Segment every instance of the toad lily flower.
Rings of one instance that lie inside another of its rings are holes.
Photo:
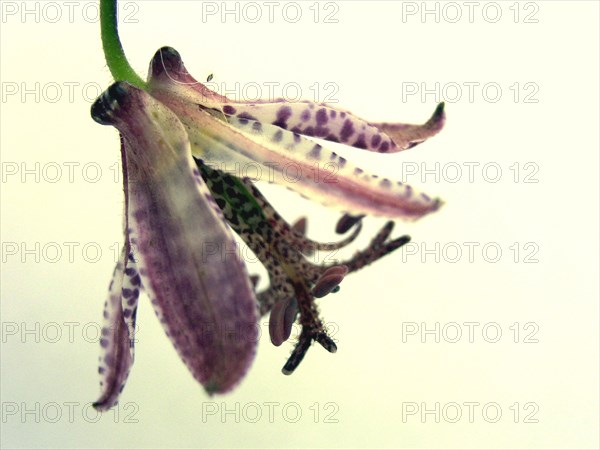
[[[437,133],[444,125],[443,103],[439,105],[431,118],[423,125],[372,123],[330,106],[308,102],[290,103],[282,101],[234,102],[212,91],[190,76],[176,50],[166,47],[159,50],[151,61],[146,92],[121,81],[112,85],[92,106],[92,116],[97,122],[115,126],[121,134],[125,200],[125,245],[121,260],[115,268],[104,313],[99,370],[102,392],[95,406],[102,411],[115,405],[132,366],[135,322],[139,292],[147,292],[156,313],[184,363],[208,393],[224,393],[235,387],[245,375],[256,351],[258,317],[270,313],[269,332],[272,343],[279,346],[290,337],[292,326],[298,319],[302,329],[295,347],[283,368],[285,375],[294,372],[314,340],[333,353],[337,348],[321,321],[315,300],[338,290],[343,278],[409,242],[409,236],[389,239],[394,225],[390,220],[364,249],[348,260],[318,265],[309,258],[316,251],[334,251],[351,244],[360,232],[364,214],[415,220],[438,209],[442,203],[401,183],[371,175],[305,136],[343,143],[367,151],[390,153],[411,148]],[[319,243],[305,235],[306,220],[291,225],[275,211],[251,180],[216,169],[221,164],[262,164],[275,181],[309,198],[339,209],[344,213],[335,230],[340,234],[350,233],[336,243]],[[249,276],[236,248],[230,228],[234,230],[265,266],[269,276],[269,287],[261,292],[256,289],[257,277]],[[293,164],[297,175],[292,180],[284,170]]]

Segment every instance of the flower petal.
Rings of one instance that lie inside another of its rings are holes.
[[[387,217],[396,217],[415,220],[440,208],[441,201],[416,192],[411,186],[370,175],[333,152],[299,135],[268,124],[234,118],[227,123],[213,117],[205,111],[173,100],[166,96],[161,99],[177,114],[188,128],[194,154],[207,160],[234,162],[242,166],[257,162],[261,164],[270,181],[274,181],[300,193],[304,196],[353,215],[369,214]]]
[[[257,144],[251,149],[253,158],[272,170],[275,180],[308,197],[321,200],[326,206],[336,206],[343,211],[357,215],[368,214],[409,219],[417,219],[438,209],[441,202],[426,195],[417,193],[411,186],[372,175],[355,166],[342,157],[320,145],[291,132],[280,129],[272,125],[262,124],[260,128],[253,125],[258,122],[230,119],[231,125],[242,130],[247,141]],[[244,152],[241,141],[236,135],[226,146]]]
[[[296,133],[285,130],[277,126],[245,118],[229,117],[227,122],[215,117],[223,114],[201,105],[199,98],[205,95],[202,87],[188,75],[177,52],[171,49],[167,52],[161,49],[150,64],[149,91],[170,108],[186,126],[194,155],[208,164],[233,163],[243,166],[257,162],[263,165],[269,173],[269,179],[284,185],[324,204],[355,215],[368,214],[409,219],[417,219],[426,214],[437,210],[441,204],[440,200],[414,192],[410,186],[392,182],[386,179],[381,180],[348,163],[345,159]]]
[[[230,102],[224,103],[217,108],[228,116],[233,116],[239,119],[251,119],[264,123],[268,123],[299,134],[345,144],[365,150],[382,153],[393,153],[412,148],[438,133],[443,127],[445,120],[444,103],[440,103],[431,117],[426,123],[419,125],[396,123],[372,123],[358,117],[347,111],[336,109],[329,105],[305,101],[293,103],[283,101],[273,102],[237,103]]]
[[[174,94],[182,99],[192,103],[217,106],[222,103],[228,101],[227,98],[209,89],[190,75],[186,69],[178,52],[174,49],[170,47],[163,47],[155,53],[150,64],[148,76],[148,80],[152,85],[150,92],[161,90],[163,85]]]
[[[128,182],[128,220],[137,232],[137,251],[138,265],[144,287],[160,320],[182,359],[194,376],[210,394],[229,391],[241,380],[253,359],[258,338],[256,302],[248,275],[222,215],[201,178],[192,158],[187,134],[182,124],[170,110],[144,92],[125,83],[115,83],[92,107],[93,117],[99,122],[114,125],[123,135]]]
[[[170,47],[165,47],[157,51],[151,63],[149,77],[151,89],[168,89],[173,93],[191,102],[214,108],[228,116],[234,116],[240,119],[248,119],[277,126],[299,134],[342,143],[358,148],[381,153],[393,153],[411,148],[435,135],[443,128],[445,120],[444,103],[440,103],[429,120],[421,125],[397,123],[377,123],[369,122],[348,112],[323,103],[317,103],[309,101],[288,102],[283,99],[272,101],[234,102],[212,91],[192,77],[185,67],[178,52]]]
[[[101,396],[92,406],[101,411],[108,410],[117,403],[119,395],[127,379],[133,360],[133,355],[130,350],[131,338],[125,319],[121,299],[126,260],[126,251],[124,247],[121,257],[115,268],[109,288],[109,295],[104,307],[103,320],[100,342],[101,352],[98,370],[100,376]]]

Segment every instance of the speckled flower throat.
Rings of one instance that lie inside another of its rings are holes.
[[[147,81],[143,81],[130,70],[118,41],[111,58],[110,26],[102,34],[107,61],[117,81],[91,106],[94,121],[115,127],[120,134],[125,201],[123,254],[114,271],[104,309],[100,360],[101,394],[94,406],[102,411],[116,405],[134,360],[134,334],[138,301],[147,297],[184,364],[209,394],[229,392],[243,379],[255,356],[260,318],[268,314],[270,342],[279,347],[290,338],[293,325],[297,322],[302,330],[282,370],[285,375],[295,371],[314,341],[331,353],[337,350],[320,317],[317,300],[339,290],[343,278],[408,243],[409,236],[390,238],[395,224],[389,220],[365,248],[359,250],[349,259],[326,264],[313,261],[312,254],[337,250],[352,244],[361,231],[363,217],[370,215],[413,221],[438,210],[442,202],[397,181],[370,174],[310,138],[344,144],[370,152],[390,154],[411,148],[441,131],[445,118],[442,103],[424,125],[369,122],[345,111],[324,104],[278,101],[234,102],[210,90],[188,73],[178,52],[165,46],[152,57]],[[277,213],[252,180],[218,170],[223,165],[242,167],[250,163],[264,167],[273,181],[322,204],[338,209],[342,215],[335,229],[340,236],[339,242],[317,242],[307,237],[305,218],[291,225]],[[255,254],[268,272],[268,288],[257,290],[257,277],[249,274],[238,252],[206,251],[210,248],[235,249],[235,232]],[[314,176],[315,167],[334,166],[325,180]],[[299,174],[292,182],[281,170],[292,163]],[[104,18],[115,3],[102,2]]]

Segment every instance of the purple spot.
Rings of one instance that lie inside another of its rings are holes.
[[[310,136],[314,136],[314,128],[312,127],[307,127],[303,132],[303,134]]]
[[[287,120],[291,117],[292,113],[291,107],[287,106],[282,106],[277,112],[277,119],[273,124],[273,125],[278,126],[282,128],[287,129]]]
[[[300,118],[301,118],[302,121],[307,121],[310,119],[311,115],[311,113],[309,109],[307,109],[303,111]]]
[[[256,121],[255,121],[252,126],[253,130],[257,132],[260,132],[262,129],[262,124],[260,122]]]
[[[138,291],[140,290],[136,289],[133,292],[132,297],[127,301],[128,305],[133,306],[136,302],[139,297],[140,292]]]
[[[367,147],[367,145],[365,139],[365,135],[361,133],[357,138],[357,139],[353,145],[354,147],[362,149],[366,149]]]
[[[283,133],[282,130],[279,130],[273,135],[272,140],[275,142],[279,142],[281,141],[283,137]]]
[[[294,137],[294,141],[296,144],[300,143],[302,138],[301,137],[298,133],[294,133],[293,135]]]
[[[109,344],[109,341],[106,339],[100,339],[100,346],[103,348],[107,348]]]
[[[335,110],[330,110],[330,117],[333,118],[331,119],[336,118],[337,114]]]
[[[339,141],[338,137],[332,134],[330,134],[323,139],[334,142],[339,143]]]
[[[341,112],[340,115],[341,118],[345,118],[346,117],[346,113],[345,112]]]
[[[105,368],[103,367],[98,367],[98,373],[101,374],[105,373]]]
[[[371,143],[372,147],[376,147],[380,144],[381,140],[381,136],[378,134],[376,134],[372,136]]]
[[[338,164],[339,168],[343,168],[345,165],[347,161],[345,158],[341,157],[339,157],[338,160]]]
[[[101,331],[102,331],[102,335],[104,336],[108,336],[110,332],[109,328],[103,327]]]
[[[128,298],[132,296],[133,295],[133,291],[131,289],[123,288],[122,291],[122,296],[126,298]]]
[[[324,125],[327,123],[328,119],[327,113],[326,109],[322,108],[324,109],[319,109],[316,114],[316,117],[317,125]]]
[[[317,144],[313,147],[313,148],[309,154],[310,157],[314,159],[320,159],[320,155],[322,147],[321,145]]]
[[[225,105],[223,108],[223,112],[226,114],[227,114],[231,115],[236,113],[236,109],[233,107],[229,105]]]
[[[240,119],[254,120],[255,122],[257,119],[257,118],[246,112],[243,112],[236,116]]]
[[[431,202],[431,199],[427,194],[423,193],[422,192],[421,197],[424,199],[429,202],[430,200]]]
[[[328,135],[330,130],[328,129],[330,128],[326,127],[317,126],[315,130],[314,136],[317,137],[324,137]]]
[[[297,133],[302,133],[302,128],[298,126],[296,126],[289,130],[292,132]]]
[[[129,318],[131,315],[132,311],[130,309],[126,309],[123,311],[123,315],[125,318]]]
[[[360,168],[356,168],[355,167],[354,172],[355,175],[359,175],[363,173],[364,171]]]
[[[340,138],[341,142],[347,142],[349,138],[354,132],[354,128],[351,120],[347,119],[344,123],[344,124],[340,133]]]
[[[389,149],[389,143],[386,141],[383,141],[379,147],[378,151],[384,153],[388,151]]]

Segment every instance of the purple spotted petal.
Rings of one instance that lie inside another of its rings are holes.
[[[158,90],[163,85],[173,92],[179,97],[193,103],[211,105],[216,106],[228,101],[227,98],[209,89],[190,75],[184,65],[178,52],[174,49],[170,47],[163,47],[156,52],[150,64],[148,75],[148,81],[152,80],[154,90]]]
[[[396,123],[372,123],[358,117],[347,111],[336,109],[329,105],[313,103],[308,101],[292,103],[282,101],[278,102],[235,103],[229,102],[223,104],[220,109],[230,116],[240,119],[249,119],[271,124],[299,134],[345,144],[365,150],[382,153],[393,153],[412,148],[438,133],[443,127],[445,121],[444,104],[440,103],[431,117],[426,123],[419,125]]]
[[[399,182],[379,178],[364,171],[333,152],[303,137],[267,124],[261,124],[260,128],[254,127],[252,121],[239,121],[233,118],[229,124],[219,120],[200,109],[191,109],[186,105],[163,98],[165,102],[178,114],[183,122],[190,127],[190,133],[194,154],[201,157],[216,158],[220,161],[234,161],[241,165],[259,162],[268,171],[270,179],[300,193],[306,197],[354,215],[366,214],[415,220],[440,208],[441,201],[418,192],[410,186]]]
[[[98,370],[100,377],[101,394],[99,399],[94,403],[94,407],[102,411],[107,410],[116,404],[120,393],[127,379],[133,360],[133,356],[130,350],[131,338],[123,312],[121,298],[126,260],[124,250],[121,256],[121,260],[116,265],[110,285],[108,298],[104,306],[103,322],[101,330],[100,345],[101,351]]]
[[[358,148],[381,153],[393,153],[411,148],[435,135],[443,128],[445,121],[444,104],[440,103],[429,120],[421,125],[397,123],[379,123],[369,122],[347,111],[309,101],[287,102],[283,99],[273,101],[233,102],[209,89],[190,75],[184,65],[178,52],[171,48],[165,46],[156,53],[150,65],[149,76],[151,90],[157,91],[165,88],[178,96],[187,100],[216,110],[227,116],[232,116],[242,120],[250,120],[274,125],[298,134],[325,139],[329,141],[342,143]]]
[[[244,376],[254,356],[257,342],[257,308],[251,284],[244,265],[235,249],[235,243],[218,208],[201,178],[192,159],[188,137],[182,124],[172,112],[145,92],[124,83],[116,83],[92,106],[92,115],[98,122],[115,125],[124,138],[124,158],[128,180],[127,199],[127,219],[137,233],[136,256],[143,285],[159,318],[180,356],[191,372],[209,393],[221,393],[232,389]]]
[[[173,70],[183,74],[184,68],[179,55],[174,51],[159,51],[151,63],[149,86],[151,93],[174,111],[187,128],[194,155],[205,161],[219,163],[236,163],[241,167],[259,162],[269,174],[269,179],[295,190],[305,196],[354,215],[368,214],[414,220],[437,210],[441,204],[440,200],[418,193],[409,186],[386,179],[380,179],[351,164],[343,158],[298,134],[267,123],[263,123],[247,118],[229,117],[227,122],[217,117],[222,114],[192,102],[199,90],[198,84],[184,84],[172,76]]]

